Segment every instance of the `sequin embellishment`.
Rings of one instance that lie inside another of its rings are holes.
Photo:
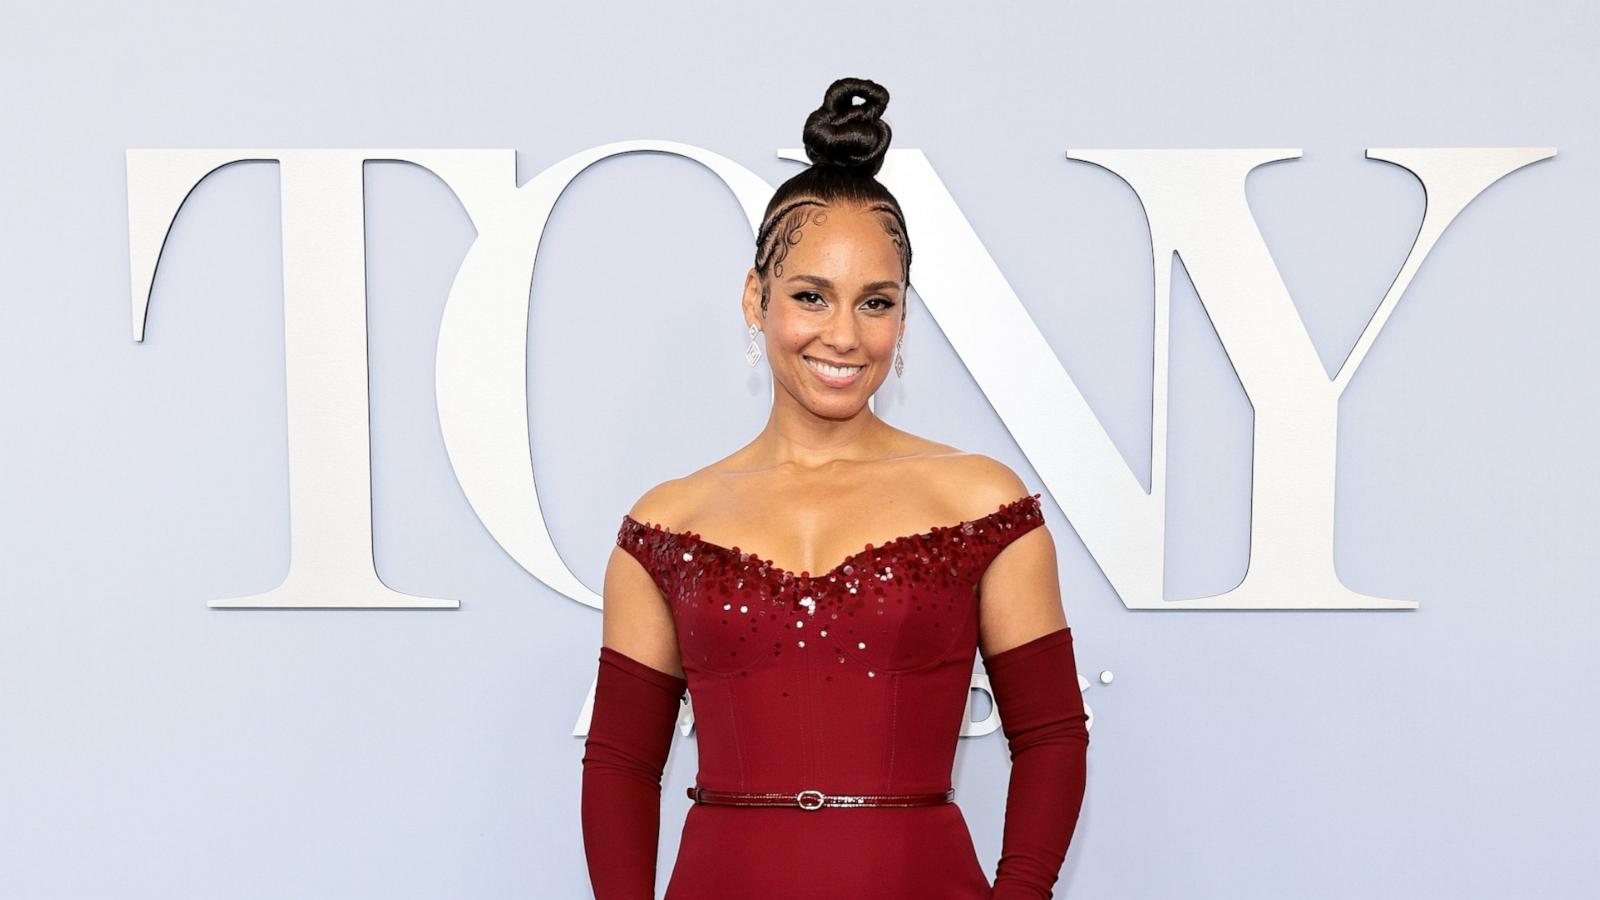
[[[756,554],[704,540],[698,533],[639,521],[624,515],[616,543],[641,563],[671,605],[684,668],[741,676],[790,652],[825,654],[866,679],[931,664],[963,634],[976,632],[976,586],[988,565],[1008,543],[1044,522],[1037,492],[1006,503],[986,516],[864,546],[819,575],[790,571]],[[809,621],[817,621],[815,640],[807,640]]]

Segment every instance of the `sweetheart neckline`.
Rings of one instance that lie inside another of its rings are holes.
[[[674,529],[663,525],[641,522],[625,512],[624,519],[640,527],[689,541],[698,546],[740,559],[747,555],[754,561],[786,578],[813,581],[821,580],[833,575],[863,556],[913,540],[934,538],[941,534],[996,517],[1012,508],[1040,498],[1042,493],[1030,493],[1001,504],[994,510],[984,515],[947,525],[936,525],[923,532],[896,536],[877,544],[870,542],[860,549],[851,553],[830,568],[813,577],[807,569],[796,572],[778,565],[772,560],[749,551],[739,552],[737,544],[730,547],[704,539],[695,531]]]

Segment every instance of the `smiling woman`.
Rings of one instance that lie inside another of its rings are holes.
[[[912,251],[899,203],[873,175],[880,169],[892,132],[880,116],[888,95],[880,87],[844,86],[845,78],[834,85],[821,108],[808,117],[804,140],[814,165],[783,184],[770,200],[756,242],[756,261],[746,277],[743,306],[753,336],[764,333],[775,381],[816,409],[846,412],[861,405],[880,386],[890,360],[898,377],[903,375],[903,342]],[[852,89],[867,102],[855,106]]]
[[[748,444],[722,460],[648,490],[623,518],[606,576],[598,679],[583,760],[582,825],[588,865],[597,900],[647,900],[654,895],[662,776],[683,694],[692,695],[700,764],[665,900],[1049,898],[1072,835],[1084,792],[1087,729],[1058,582],[1056,557],[1039,498],[1004,464],[892,427],[867,405],[891,369],[902,375],[911,249],[899,204],[876,177],[888,148],[887,92],[871,80],[836,80],[806,123],[803,141],[813,165],[781,185],[768,205],[741,295],[753,366],[766,354],[776,389],[767,426]],[[1012,760],[1000,861],[992,885],[981,866],[950,780],[977,653],[982,652]]]

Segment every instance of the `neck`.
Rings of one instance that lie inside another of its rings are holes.
[[[803,470],[818,469],[831,463],[843,461],[869,461],[881,458],[889,453],[896,430],[879,418],[864,404],[852,414],[842,419],[820,416],[797,401],[780,387],[766,425],[748,447],[764,466],[790,465]]]

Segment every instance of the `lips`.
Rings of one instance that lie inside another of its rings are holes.
[[[864,365],[840,367],[825,363],[808,356],[803,356],[807,368],[821,381],[825,384],[834,387],[844,387],[853,382],[865,369]]]

